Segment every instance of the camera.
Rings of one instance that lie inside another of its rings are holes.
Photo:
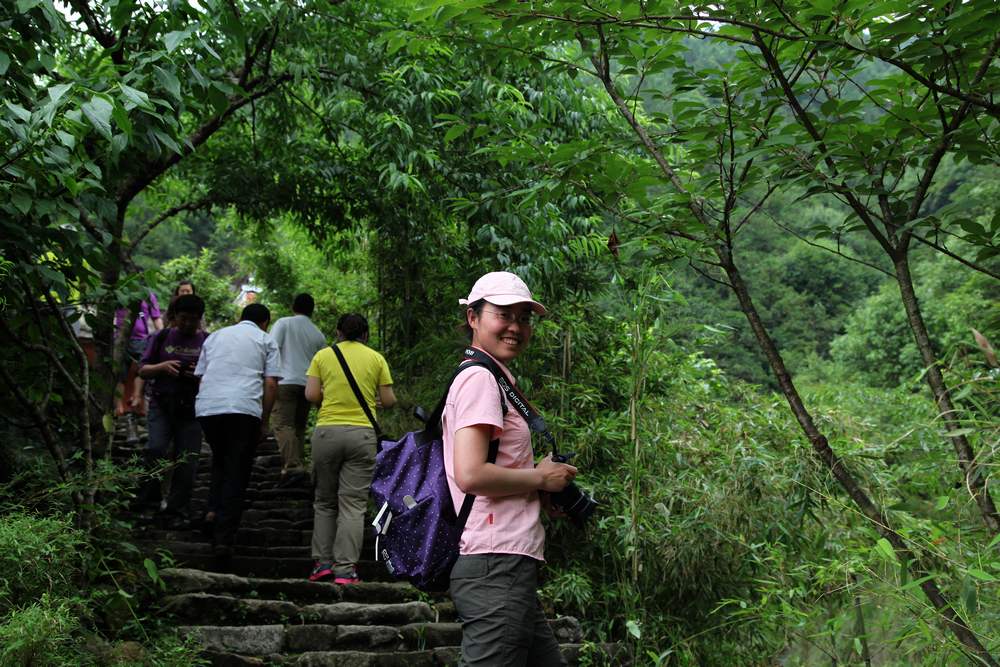
[[[577,527],[583,528],[589,518],[596,510],[598,503],[588,494],[571,482],[561,491],[550,494],[552,506],[569,517]],[[567,463],[571,455],[553,455],[553,460],[562,463]]]

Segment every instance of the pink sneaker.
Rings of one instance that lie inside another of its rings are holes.
[[[313,582],[326,580],[333,576],[332,564],[327,562],[325,563],[317,561],[313,570],[308,579]]]
[[[348,575],[342,575],[334,577],[334,583],[343,585],[350,584],[356,584],[361,582],[357,574],[356,570],[352,570]]]

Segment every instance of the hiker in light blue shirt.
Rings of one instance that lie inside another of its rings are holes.
[[[306,292],[296,296],[292,305],[293,316],[280,318],[270,332],[279,349],[282,362],[281,376],[273,412],[273,430],[282,458],[282,470],[278,487],[302,485],[308,481],[304,466],[304,439],[310,404],[305,397],[306,371],[314,355],[326,346],[326,338],[310,319],[315,307],[314,298]]]

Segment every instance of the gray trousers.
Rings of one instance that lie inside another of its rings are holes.
[[[304,386],[287,384],[279,386],[270,422],[282,457],[282,473],[304,472],[304,437],[310,406],[306,399]]]
[[[333,563],[335,576],[350,576],[359,558],[363,540],[364,518],[376,457],[376,438],[372,427],[350,426],[316,426],[311,438],[314,487],[314,524],[311,548],[314,560]]]
[[[148,427],[148,438],[145,454],[147,465],[151,466],[159,464],[168,457],[172,442],[177,463],[173,470],[167,502],[167,510],[183,513],[187,512],[193,489],[202,440],[201,426],[193,414],[193,408],[189,413],[182,411],[170,412],[153,399],[149,407],[147,419]],[[139,494],[140,499],[146,502],[158,496],[160,483],[158,478],[144,484]]]
[[[538,561],[525,556],[508,554],[460,555],[451,573],[450,593],[462,622],[462,640],[460,665],[497,667],[562,666],[566,664],[537,596],[538,574]]]

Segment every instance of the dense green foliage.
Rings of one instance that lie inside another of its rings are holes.
[[[581,468],[580,482],[602,502],[597,521],[583,535],[565,522],[550,523],[545,603],[583,619],[588,641],[623,641],[637,664],[951,664],[1000,655],[1000,562],[988,505],[1000,436],[997,363],[989,342],[1000,342],[999,241],[997,17],[992,3],[793,2],[716,4],[430,0],[426,2],[20,2],[0,8],[0,172],[2,323],[0,490],[0,664],[129,663],[116,640],[141,640],[147,664],[190,664],[190,650],[148,624],[136,604],[156,582],[155,565],[140,562],[115,517],[135,471],[114,471],[104,459],[116,363],[109,313],[155,290],[165,305],[177,280],[192,279],[207,302],[210,329],[233,321],[237,286],[253,281],[277,318],[300,290],[317,297],[316,322],[331,337],[339,314],[362,311],[373,324],[373,343],[389,358],[402,406],[384,417],[390,433],[413,428],[409,407],[434,404],[462,341],[458,303],[479,273],[500,268],[519,272],[551,311],[514,373]],[[85,313],[96,332],[97,355],[89,360],[66,325]]]

